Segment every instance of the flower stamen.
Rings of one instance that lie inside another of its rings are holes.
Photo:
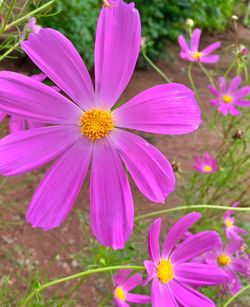
[[[213,169],[212,168],[210,165],[205,165],[203,168],[205,172],[210,173],[211,173]]]
[[[113,116],[111,111],[100,109],[92,109],[83,113],[83,114],[80,121],[81,133],[86,136],[90,138],[93,141],[100,139],[108,135],[113,128],[114,127],[113,122]]]
[[[222,98],[223,102],[227,104],[228,104],[232,103],[233,99],[230,95],[224,95]]]
[[[230,257],[224,254],[220,255],[217,259],[218,264],[221,266],[225,266],[231,263],[231,261]]]
[[[171,261],[169,260],[161,260],[158,266],[157,267],[157,276],[160,281],[165,284],[173,280],[174,276],[174,267]]]
[[[116,288],[114,292],[115,295],[117,299],[122,300],[120,301],[125,301],[126,296],[125,293],[125,292],[121,286],[120,286]]]
[[[225,224],[228,228],[232,228],[233,226],[233,221],[232,220],[228,218],[228,219],[225,220]]]
[[[191,56],[194,60],[198,61],[199,60],[203,57],[203,53],[198,51],[193,53],[192,52]]]

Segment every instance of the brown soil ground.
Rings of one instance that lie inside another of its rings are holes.
[[[35,268],[42,273],[47,271],[50,278],[62,276],[78,272],[77,263],[73,261],[71,255],[86,247],[86,239],[83,234],[80,222],[75,210],[70,215],[60,228],[47,232],[37,229],[33,229],[25,221],[25,209],[46,168],[44,168],[30,174],[13,178],[0,178],[0,206],[1,212],[0,235],[0,271],[2,278],[7,275],[11,278],[13,291],[17,288],[24,292],[25,288],[22,278]],[[191,168],[194,154],[207,144],[212,148],[216,146],[217,141],[209,136],[209,131],[202,130],[194,135],[176,136],[144,135],[172,161],[180,162],[184,173]],[[175,82],[188,84],[187,75],[187,63],[181,60],[178,55],[179,49],[176,45],[167,48],[165,59],[159,62],[160,68]],[[148,70],[136,70],[123,96],[125,100],[148,88],[163,82],[160,76],[149,68]],[[103,296],[102,286],[103,282],[102,277],[97,277],[90,282],[83,284],[78,292],[79,297],[77,306],[96,306]],[[226,33],[216,34],[212,37],[203,37],[202,43],[203,47],[217,39],[223,42],[223,57],[218,65],[219,71],[223,72],[229,65],[233,56],[229,50],[234,40],[234,33],[230,31]],[[138,213],[145,213],[160,208],[143,197],[132,183],[135,208]],[[209,97],[207,89],[208,81],[197,66],[194,70],[195,81],[201,91],[203,103],[209,108]],[[33,67],[26,59],[21,61],[9,61],[1,64],[1,68],[31,74]],[[89,207],[88,181],[84,187],[76,203],[75,208],[79,209],[82,214],[86,214]],[[249,45],[250,29],[240,28],[240,39],[243,44]],[[163,207],[167,207],[178,204],[178,199],[174,193]],[[7,121],[1,125],[1,137],[7,133]],[[61,291],[67,288],[68,284],[61,284]],[[177,182],[177,190],[183,179],[179,178]],[[52,260],[53,265],[48,268]],[[1,286],[1,275],[0,277],[0,288]]]

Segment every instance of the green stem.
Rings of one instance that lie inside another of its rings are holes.
[[[120,265],[116,266],[112,266],[101,268],[94,269],[82,272],[58,279],[49,282],[39,287],[31,292],[30,295],[25,298],[21,306],[26,306],[29,301],[38,293],[47,288],[55,285],[78,278],[82,277],[89,276],[96,273],[108,272],[114,270],[126,269],[141,270],[145,270],[144,266],[128,265]]]
[[[170,80],[162,70],[155,65],[152,61],[147,55],[145,51],[145,49],[144,47],[141,51],[142,54],[145,59],[152,68],[155,69],[158,74],[160,74],[161,77],[168,83],[172,82]]]
[[[11,53],[17,48],[18,48],[18,47],[20,43],[20,41],[18,41],[18,42],[13,45],[13,46],[0,56],[0,61],[1,61]]]
[[[214,82],[212,78],[207,70],[200,61],[199,63],[198,61],[198,65],[199,65],[201,69],[207,77],[209,81],[212,86],[215,86]]]
[[[1,32],[4,32],[6,30],[6,26],[8,22],[13,9],[15,4],[16,0],[11,0],[11,2],[9,6],[8,10],[6,14],[6,16],[4,20],[3,26],[1,30]]]
[[[226,307],[230,304],[238,297],[244,292],[249,289],[250,289],[250,285],[248,285],[243,288],[228,300],[223,306],[224,307]]]
[[[225,79],[231,71],[233,69],[237,62],[237,59],[235,59],[228,68],[224,75]]]
[[[6,31],[20,23],[27,20],[28,18],[33,16],[52,5],[55,1],[56,0],[52,0],[48,2],[36,9],[30,12],[24,16],[19,18],[19,19],[16,20],[9,24],[5,27],[5,31]]]
[[[152,213],[142,215],[135,218],[135,221],[139,221],[140,220],[158,216],[169,212],[181,211],[182,210],[189,210],[193,209],[197,210],[206,208],[211,209],[223,210],[242,211],[250,211],[250,207],[243,208],[241,207],[220,206],[217,205],[188,205],[184,206],[181,206],[173,208],[162,210],[157,211]]]

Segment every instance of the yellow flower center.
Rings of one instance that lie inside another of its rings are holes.
[[[114,292],[116,297],[120,300],[123,301],[125,301],[125,292],[122,287],[121,288],[120,286],[116,288]]]
[[[158,266],[157,267],[157,276],[160,281],[165,284],[173,280],[174,276],[174,269],[173,265],[170,260],[161,260]]]
[[[210,173],[212,172],[212,167],[208,165],[205,165],[203,168],[205,172]]]
[[[201,52],[197,52],[199,51],[192,53],[191,56],[194,60],[198,61],[199,60],[203,57],[203,53]]]
[[[218,264],[222,266],[225,266],[231,263],[231,260],[229,256],[223,254],[219,256],[217,260]]]
[[[226,219],[225,221],[225,225],[230,228],[233,227],[233,221],[230,219]]]
[[[232,103],[233,99],[230,95],[224,95],[222,98],[223,102],[227,104],[228,104]]]
[[[87,136],[88,137],[93,141],[100,139],[108,135],[113,128],[113,116],[111,111],[109,111],[101,109],[93,109],[85,112],[83,114],[80,121],[81,132],[82,134]]]

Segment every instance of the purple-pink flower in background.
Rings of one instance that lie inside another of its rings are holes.
[[[134,208],[130,186],[123,163],[133,178],[140,191],[150,200],[157,203],[164,203],[167,196],[174,190],[175,178],[171,165],[162,153],[139,136],[128,131],[132,129],[161,134],[182,134],[189,133],[197,129],[201,120],[201,113],[193,92],[184,85],[174,83],[158,85],[139,94],[114,110],[115,105],[128,83],[134,70],[140,49],[141,28],[140,17],[133,3],[127,4],[120,0],[112,0],[110,8],[104,7],[100,14],[97,26],[95,48],[95,90],[85,65],[77,51],[66,37],[56,30],[44,28],[37,33],[31,33],[27,41],[22,43],[22,48],[34,62],[66,95],[61,95],[49,87],[33,79],[18,73],[0,72],[0,110],[9,114],[53,125],[25,131],[10,135],[0,141],[0,173],[8,177],[28,172],[56,159],[55,163],[48,171],[35,193],[29,205],[26,217],[33,227],[41,227],[46,230],[59,226],[69,214],[84,182],[88,170],[91,163],[90,186],[90,217],[92,230],[97,239],[103,244],[115,248],[123,248],[133,228],[134,216]]]
[[[38,33],[41,29],[42,27],[39,25],[38,25],[35,17],[31,17],[28,21],[27,25],[30,30],[34,33]]]
[[[216,265],[211,265],[200,263],[192,262],[192,259],[214,248],[219,241],[219,236],[217,232],[213,231],[205,231],[191,236],[179,244],[178,243],[183,237],[186,231],[201,218],[201,214],[193,212],[181,218],[170,230],[163,243],[162,253],[160,252],[159,241],[160,235],[161,219],[156,219],[149,229],[148,240],[148,249],[151,260],[143,261],[148,274],[147,283],[152,280],[151,293],[151,302],[153,307],[194,306],[210,307],[215,305],[212,301],[197,291],[191,286],[202,286],[224,284],[227,280],[226,274]]]
[[[248,232],[245,230],[235,225],[235,218],[231,215],[233,215],[233,211],[231,209],[230,211],[226,211],[224,215],[224,220],[226,236],[231,240],[241,240],[242,242],[243,238],[242,239],[241,235],[247,235]],[[234,202],[232,206],[233,207],[235,207],[239,205],[239,202]]]
[[[205,152],[203,156],[204,157],[201,157],[197,155],[195,157],[195,163],[193,166],[193,168],[199,172],[203,173],[210,174],[214,173],[218,171],[218,165],[216,159],[211,156],[208,152]]]
[[[143,284],[143,278],[141,274],[137,273],[134,274],[129,277],[128,276],[133,271],[129,269],[125,269],[117,272],[118,273],[114,275],[114,290],[113,292],[115,305],[119,307],[127,307],[131,306],[127,303],[142,304],[146,304],[150,302],[150,296],[146,295],[131,293],[129,292],[138,286]]]
[[[30,120],[26,119],[13,115],[11,117],[10,115],[9,127],[10,133],[13,133],[27,129],[42,127],[46,125],[44,123],[40,123],[33,120]],[[42,73],[38,74],[35,74],[30,77],[38,81],[42,82],[48,77]],[[0,112],[0,122],[8,115],[3,112]],[[59,88],[55,86],[52,86],[50,87],[59,92],[60,90]]]
[[[242,80],[241,76],[235,76],[232,80],[227,87],[227,82],[224,77],[220,77],[218,83],[218,89],[210,84],[209,89],[211,93],[215,96],[215,99],[212,99],[211,102],[212,105],[218,108],[218,111],[225,115],[230,114],[234,116],[240,115],[242,113],[235,107],[250,107],[250,100],[246,100],[246,96],[250,94],[250,86],[246,86],[240,87]]]
[[[190,46],[184,37],[185,36],[181,35],[178,37],[178,41],[181,48],[181,50],[180,55],[182,59],[187,60],[193,62],[200,62],[209,64],[213,64],[219,61],[220,57],[219,55],[211,55],[211,53],[218,49],[221,45],[221,43],[220,42],[216,42],[210,45],[206,48],[200,51],[199,46],[200,42],[201,30],[197,28],[193,31],[190,42]]]
[[[237,251],[239,251],[242,245],[242,241],[231,241],[223,250],[223,244],[222,240],[219,240],[219,244],[214,248],[214,250],[207,253],[206,262],[210,264],[216,265],[225,271],[228,276],[228,280],[225,286],[231,293],[233,295],[239,291],[241,287],[240,280],[236,272],[238,272],[247,277],[249,277],[250,260],[239,257],[236,254]]]

